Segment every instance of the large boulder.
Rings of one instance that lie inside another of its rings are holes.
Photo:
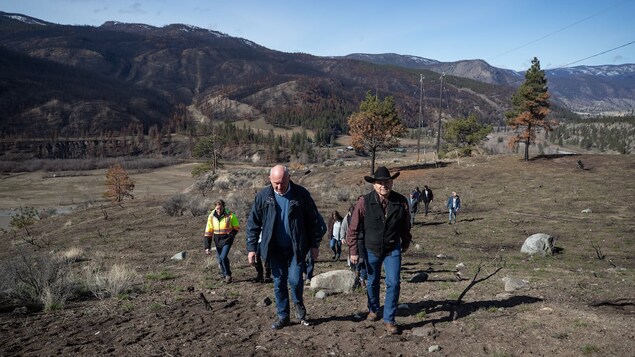
[[[552,254],[554,246],[554,238],[547,234],[541,233],[537,233],[532,235],[527,238],[522,246],[520,252],[532,255],[539,254],[543,256]]]
[[[345,293],[352,292],[355,285],[356,280],[354,272],[347,270],[333,270],[335,271],[330,271],[314,276],[311,280],[310,288],[313,290],[318,289],[323,289],[332,292],[343,292]]]

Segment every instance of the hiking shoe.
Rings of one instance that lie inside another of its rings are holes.
[[[278,317],[273,323],[271,327],[273,330],[277,330],[281,329],[285,326],[288,326],[290,323],[289,318],[282,318]]]
[[[263,277],[261,276],[257,276],[254,280],[255,283],[263,283],[264,281]]]
[[[379,317],[377,313],[372,311],[370,311],[367,316],[366,320],[371,322],[378,321]]]
[[[304,305],[301,305],[299,304],[295,306],[295,314],[297,319],[300,320],[305,320],[306,318],[306,309]]]
[[[304,305],[296,305],[295,309],[295,313],[296,317],[299,321],[300,324],[304,326],[310,326],[310,324],[306,318],[306,309]]]
[[[398,334],[398,329],[396,325],[394,323],[384,322],[384,326],[386,330],[386,333],[391,335]]]
[[[230,276],[226,276],[225,278],[225,282],[227,283],[231,283],[232,281],[232,277]]]

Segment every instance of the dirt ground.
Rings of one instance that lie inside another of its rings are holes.
[[[107,219],[99,206],[42,220],[33,227],[33,234],[51,238],[50,252],[62,252],[77,246],[84,250],[84,259],[73,265],[78,277],[91,264],[124,263],[134,268],[139,276],[135,289],[124,297],[102,299],[86,296],[72,298],[62,310],[21,313],[6,303],[0,311],[0,356],[93,355],[180,356],[429,356],[631,356],[635,346],[635,227],[634,223],[635,156],[584,156],[537,158],[525,163],[517,156],[481,157],[441,164],[414,165],[404,160],[389,160],[385,165],[402,173],[395,181],[395,190],[404,193],[416,186],[430,185],[436,195],[429,216],[418,215],[413,231],[414,243],[403,259],[398,335],[386,336],[381,322],[366,322],[366,297],[363,291],[317,298],[314,291],[305,288],[305,301],[312,326],[292,325],[276,332],[270,329],[275,312],[272,284],[254,283],[255,270],[246,264],[244,232],[240,232],[231,254],[234,283],[222,283],[215,261],[202,254],[202,235],[206,217],[170,217],[160,209],[166,198],[192,184],[188,168],[176,167],[136,178],[141,192],[145,184],[163,186],[163,190],[152,188],[121,206],[107,206]],[[291,177],[311,190],[324,217],[333,209],[344,212],[350,204],[340,198],[343,191],[352,196],[370,189],[361,179],[370,169],[362,164],[342,167],[313,167],[308,175]],[[546,233],[556,237],[557,255],[532,258],[518,251],[526,237],[534,233]],[[482,264],[481,277],[494,271],[496,255],[505,260],[501,272],[471,288],[458,307],[453,304]],[[459,192],[463,205],[456,225],[448,225],[445,201],[452,190]],[[347,267],[345,261],[331,262],[327,243],[324,239],[315,274]],[[5,262],[21,243],[9,232],[0,237],[0,255]],[[528,287],[506,294],[502,277],[527,280]],[[36,193],[52,180],[41,176],[21,189]],[[419,272],[429,273],[429,280],[418,284],[408,281]],[[188,254],[183,262],[169,259],[182,250]],[[82,190],[61,194],[57,185],[53,197],[72,196]],[[101,175],[93,175],[92,185],[101,185]],[[201,300],[201,293],[212,303],[209,310]],[[585,170],[578,169],[576,160],[584,160]],[[13,185],[14,197],[25,195]],[[4,178],[2,196],[9,195]],[[427,352],[435,344],[441,348],[438,352]],[[449,318],[452,311],[457,311],[457,320]],[[600,260],[594,246],[605,256]],[[229,191],[214,193],[223,198]],[[245,200],[254,199],[251,190]]]

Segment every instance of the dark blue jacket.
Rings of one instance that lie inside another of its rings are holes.
[[[322,238],[326,231],[326,225],[316,206],[308,190],[301,186],[294,184],[291,180],[290,187],[292,197],[289,207],[289,228],[295,256],[300,260],[304,259],[311,248],[318,248]],[[246,231],[246,240],[247,252],[256,252],[258,247],[263,261],[268,261],[269,252],[268,251],[272,237],[276,211],[273,186],[269,185],[257,194],[248,219]]]

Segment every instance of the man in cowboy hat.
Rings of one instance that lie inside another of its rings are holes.
[[[385,273],[386,293],[383,314],[383,321],[387,334],[398,334],[398,329],[395,323],[395,317],[399,299],[400,287],[401,254],[407,251],[412,239],[409,209],[407,198],[392,190],[394,179],[399,176],[399,171],[392,176],[386,167],[380,166],[373,175],[363,177],[366,181],[373,184],[373,191],[360,197],[355,206],[347,234],[347,241],[349,246],[351,263],[356,264],[359,258],[358,239],[362,231],[367,255],[367,270],[368,274],[367,293],[369,312],[367,316],[367,321],[377,321],[380,304],[380,288],[381,268],[383,263]]]

